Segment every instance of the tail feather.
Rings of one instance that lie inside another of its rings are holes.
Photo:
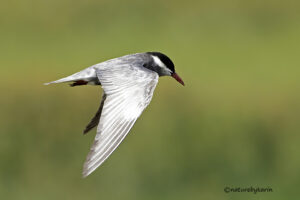
[[[84,81],[89,81],[91,79],[96,78],[96,75],[93,68],[88,68],[81,71],[66,77],[58,80],[46,83],[43,84],[46,85],[57,83],[73,82],[81,80]]]
[[[58,80],[46,83],[43,84],[46,85],[58,83],[61,83],[74,81],[78,80],[78,78],[74,78],[74,76],[72,75],[67,77],[66,77]]]

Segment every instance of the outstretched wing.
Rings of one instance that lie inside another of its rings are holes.
[[[157,73],[140,66],[126,64],[118,65],[113,66],[110,65],[99,67],[101,69],[96,69],[97,76],[104,90],[106,97],[101,115],[100,123],[98,124],[96,137],[84,165],[83,173],[83,177],[87,176],[103,163],[118,146],[129,132],[137,119],[150,102],[152,98],[154,90],[158,81],[158,75]]]

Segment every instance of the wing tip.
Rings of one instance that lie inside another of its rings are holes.
[[[87,160],[84,164],[82,174],[82,178],[86,178],[90,173],[87,166]]]
[[[84,164],[82,174],[82,178],[85,178],[91,174],[95,169],[91,169],[89,166],[89,160],[90,162],[89,157],[90,156],[88,156]]]
[[[89,176],[90,173],[87,171],[83,170],[82,174],[82,178],[87,178],[85,177]]]
[[[85,178],[91,174],[96,168],[95,169],[91,169],[90,163],[92,155],[93,155],[94,151],[91,147],[90,151],[87,156],[83,166],[82,177],[83,178]]]
[[[87,127],[85,130],[84,128],[83,135],[86,135],[88,132]]]

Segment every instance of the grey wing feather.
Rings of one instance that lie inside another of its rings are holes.
[[[86,134],[87,133],[99,124],[100,118],[102,111],[104,103],[106,98],[106,94],[104,93],[103,92],[102,99],[100,105],[100,106],[97,112],[90,122],[86,127],[84,131],[83,130],[83,134]]]
[[[87,176],[103,163],[122,141],[131,129],[137,119],[150,102],[158,80],[158,74],[145,68],[131,65],[126,65],[109,66],[103,66],[99,69],[97,69],[97,75],[106,95],[106,98],[101,115],[100,123],[98,124],[97,133],[93,144],[85,162],[83,172],[83,177]]]

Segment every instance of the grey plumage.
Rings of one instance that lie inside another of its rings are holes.
[[[145,68],[138,68],[130,64],[119,64],[112,68],[108,65],[101,68],[96,71],[98,77],[101,82],[103,90],[107,96],[103,108],[94,143],[84,165],[83,174],[84,177],[88,175],[92,172],[108,158],[108,157],[121,142],[127,134],[137,119],[150,102],[153,94],[153,92],[158,80],[158,76],[156,73]],[[120,71],[124,71],[125,68],[127,76],[120,75]],[[129,77],[136,77],[134,78],[127,78]]]
[[[97,133],[93,144],[84,164],[83,173],[83,177],[87,176],[91,173],[107,159],[111,153],[115,150],[125,137],[143,111],[149,104],[152,98],[154,90],[157,84],[159,76],[172,76],[183,85],[183,82],[175,72],[173,63],[168,57],[163,54],[155,52],[148,52],[129,55],[113,59],[94,65],[72,75],[46,84],[47,85],[53,83],[73,82],[71,86],[83,85],[87,84],[96,85],[101,85],[104,91],[99,109],[84,130],[84,134],[88,132],[92,129],[97,126]]]

